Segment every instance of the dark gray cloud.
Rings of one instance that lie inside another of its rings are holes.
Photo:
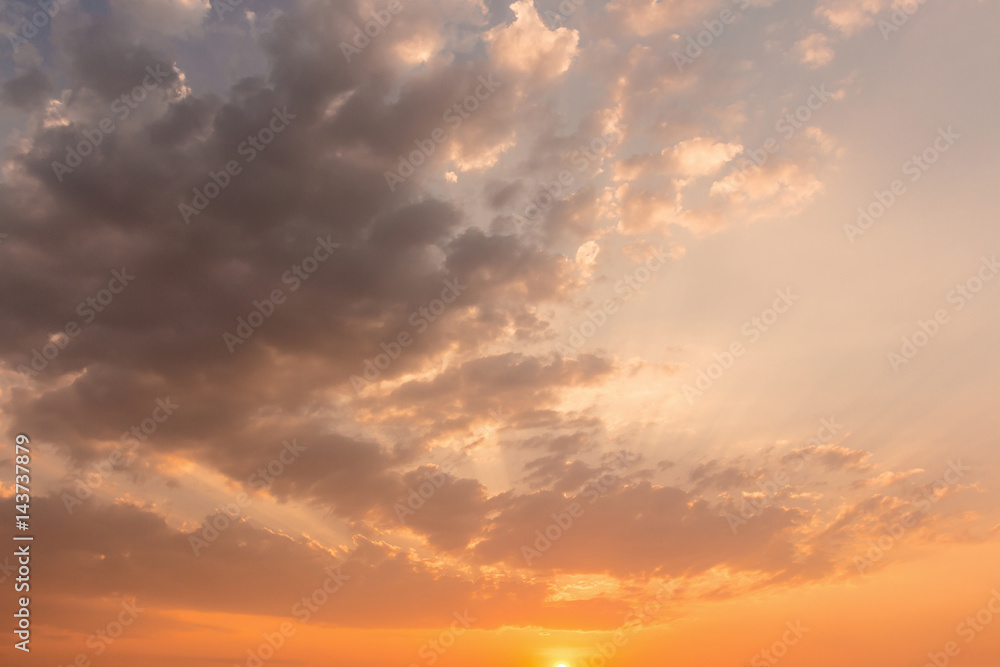
[[[52,89],[51,83],[46,75],[40,69],[34,68],[19,76],[5,81],[0,89],[0,101],[22,111],[29,112],[41,107],[47,100],[48,95]]]

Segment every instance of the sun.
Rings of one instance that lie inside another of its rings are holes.
[[[567,667],[569,666],[565,663],[560,663],[555,666],[556,667]]]

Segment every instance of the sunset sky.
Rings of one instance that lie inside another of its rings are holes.
[[[998,3],[981,0],[277,0],[3,0],[0,21],[0,463],[0,609],[7,620],[0,664],[53,666],[648,667],[995,667],[1000,661],[1000,452],[997,447],[1000,302]],[[18,433],[30,438],[31,654],[15,649],[15,446]]]

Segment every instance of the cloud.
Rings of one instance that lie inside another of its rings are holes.
[[[850,36],[861,29],[874,23],[876,15],[889,5],[888,0],[826,0],[817,5],[816,14],[824,19],[833,27],[846,36]]]
[[[352,579],[319,620],[340,627],[431,627],[456,609],[476,606],[486,627],[542,625],[575,630],[618,627],[629,591],[645,577],[709,581],[703,599],[839,576],[856,548],[919,497],[918,470],[876,471],[873,454],[840,443],[795,449],[809,467],[772,491],[759,490],[791,461],[768,449],[762,457],[706,455],[711,438],[693,435],[664,380],[677,371],[673,333],[650,334],[643,306],[601,332],[656,346],[653,362],[628,346],[621,356],[583,351],[570,358],[551,352],[622,267],[631,270],[661,246],[677,261],[701,238],[732,225],[800,214],[824,192],[824,168],[836,168],[843,138],[817,115],[759,169],[739,179],[744,160],[807,85],[765,77],[752,45],[780,43],[787,24],[741,17],[741,35],[719,41],[719,56],[678,73],[670,52],[713,8],[694,1],[588,3],[557,26],[529,1],[410,3],[349,62],[341,46],[378,6],[360,2],[248,1],[221,17],[205,2],[113,2],[101,10],[78,2],[14,59],[0,97],[19,124],[3,156],[0,210],[5,235],[0,264],[0,404],[7,433],[28,429],[54,463],[48,485],[60,490],[121,446],[121,438],[166,396],[182,405],[77,513],[66,515],[56,495],[37,495],[37,520],[49,545],[38,564],[50,574],[40,597],[76,610],[100,595],[136,595],[160,609],[287,616],[296,593],[309,594],[337,563]],[[230,528],[196,559],[187,540],[207,519],[200,504],[238,489],[292,437],[308,449],[255,499],[282,510],[282,523],[264,513]],[[780,48],[810,67],[839,67],[833,45],[871,22],[884,3],[826,2],[818,11],[827,32],[799,32]],[[527,563],[523,549],[574,501],[585,511],[551,547]],[[561,594],[560,576],[601,576],[612,595]],[[134,282],[99,308],[112,270],[135,274]],[[164,76],[135,106],[117,104],[140,86],[151,68]],[[750,499],[762,504],[734,537],[730,520]],[[519,229],[510,222],[546,194],[551,202]],[[39,351],[61,342],[70,321],[81,328],[52,359]],[[448,284],[463,285],[460,296],[439,311],[435,304]],[[83,145],[88,153],[66,174],[52,172]],[[624,472],[613,457],[626,450],[646,454]],[[337,246],[327,259],[308,267],[318,242]],[[250,327],[253,334],[230,349],[224,336]],[[435,490],[401,514],[430,476]],[[474,97],[484,79],[500,82],[486,100]],[[95,129],[110,116],[115,128],[89,145]],[[680,279],[672,306],[691,300]],[[30,378],[17,371],[35,362],[45,366]],[[386,174],[413,171],[390,189]],[[178,207],[203,202],[187,221]],[[279,132],[270,125],[279,112],[289,123]],[[454,111],[472,95],[477,108]]]
[[[531,73],[541,81],[550,80],[566,72],[578,51],[579,34],[575,31],[564,27],[549,29],[541,19],[531,0],[519,0],[510,6],[516,18],[510,25],[496,27],[485,37],[490,47],[491,59],[504,68],[523,73]]]
[[[87,503],[68,516],[57,498],[35,497],[32,502],[37,536],[51,547],[34,555],[32,566],[50,575],[31,591],[36,602],[59,607],[108,596],[133,597],[143,606],[160,610],[179,609],[262,615],[301,620],[294,603],[310,595],[335,572],[341,586],[310,618],[311,623],[358,628],[431,628],[458,609],[471,609],[480,629],[519,622],[546,623],[553,627],[582,628],[612,628],[625,609],[622,603],[586,601],[548,605],[545,585],[507,576],[471,578],[457,566],[423,559],[383,543],[356,536],[352,544],[334,549],[324,548],[304,536],[283,535],[239,521],[218,532],[218,536],[195,555],[189,539],[203,534],[200,526],[188,531],[176,530],[151,510],[128,504],[105,506]],[[225,526],[219,514],[204,518]],[[74,624],[73,617],[49,622]],[[5,500],[6,510],[13,512],[12,499]]]
[[[832,444],[824,445],[811,445],[807,447],[796,449],[784,457],[783,461],[788,461],[797,458],[806,458],[820,462],[829,470],[853,470],[864,471],[872,469],[872,465],[866,462],[871,458],[872,453],[862,450],[853,450],[845,446]]]
[[[510,500],[486,531],[484,540],[475,546],[475,554],[482,562],[502,561],[512,567],[526,567],[547,572],[602,573],[624,578],[699,574],[717,567],[773,574],[785,570],[795,550],[793,533],[801,515],[800,511],[771,508],[740,532],[740,539],[735,541],[725,515],[702,500],[676,488],[661,487],[645,482],[609,481],[602,485],[599,475],[594,484],[571,496],[544,490]],[[568,529],[549,532],[562,534],[547,547],[540,537],[558,514],[563,515],[576,502],[583,511]],[[524,547],[539,552],[525,557]]]
[[[51,83],[43,72],[36,67],[19,76],[5,81],[0,89],[0,101],[22,111],[29,112],[43,105],[47,100],[52,88]]]
[[[835,54],[830,45],[830,41],[828,37],[822,33],[815,32],[795,43],[795,50],[801,62],[808,65],[813,68],[819,68],[829,63],[833,58]]]
[[[672,150],[672,157],[676,162],[678,172],[683,177],[697,177],[711,175],[743,151],[743,147],[738,144],[724,143],[703,137],[697,137],[678,143]]]

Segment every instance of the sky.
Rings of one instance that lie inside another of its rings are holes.
[[[0,605],[9,627],[0,648],[3,665],[469,667],[813,666],[994,667],[1000,657],[1000,527],[996,401],[1000,291],[996,186],[1000,6],[981,0],[561,0],[241,0],[3,0],[0,25],[0,491]],[[29,609],[29,643],[14,633],[20,608]],[[18,551],[30,535],[29,575],[18,574]]]

